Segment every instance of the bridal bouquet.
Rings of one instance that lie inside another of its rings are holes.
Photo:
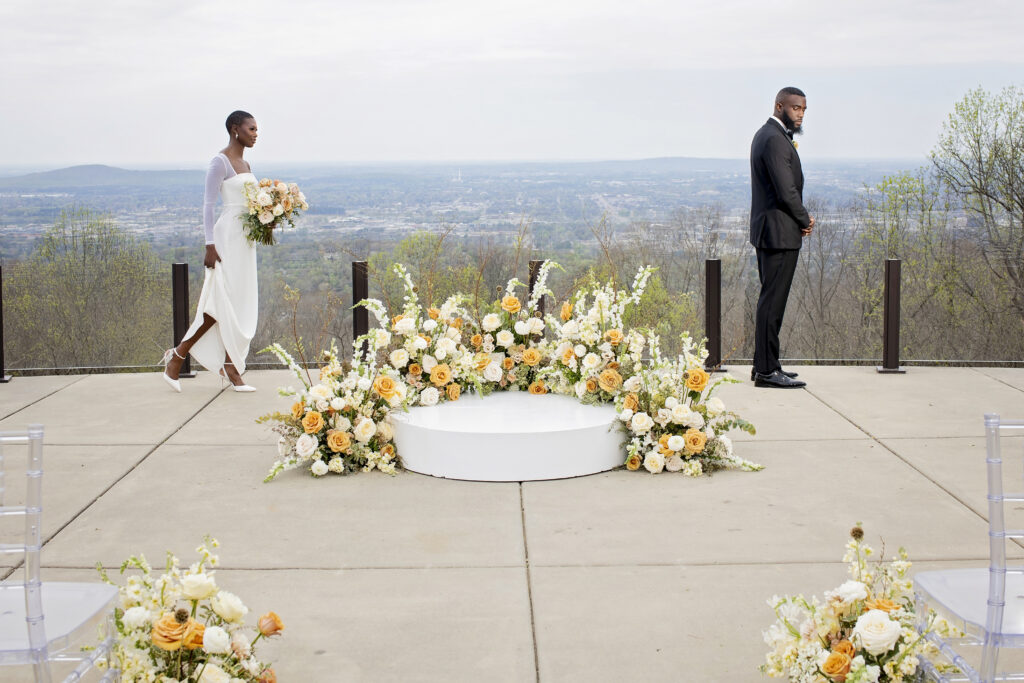
[[[250,181],[245,183],[244,192],[248,211],[242,215],[243,222],[248,240],[253,243],[268,245],[275,244],[274,230],[282,228],[285,223],[294,228],[294,220],[299,217],[301,211],[309,209],[305,196],[300,190],[297,184],[263,178],[258,183]]]
[[[117,633],[112,658],[121,671],[122,680],[132,682],[180,681],[191,683],[227,683],[232,680],[259,683],[276,683],[277,679],[273,669],[255,657],[255,646],[260,639],[278,634],[284,627],[278,615],[270,611],[259,618],[254,629],[245,625],[248,608],[237,596],[218,587],[214,574],[219,559],[212,553],[219,543],[208,536],[196,550],[201,558],[186,569],[181,568],[179,558],[169,553],[163,574],[157,577],[143,555],[132,556],[121,565],[121,575],[130,569],[139,570],[139,574],[130,574],[120,589],[120,602],[115,615]],[[101,565],[97,568],[105,582],[115,585]]]
[[[848,563],[850,579],[825,595],[823,600],[802,596],[773,596],[767,603],[775,612],[776,620],[764,633],[764,640],[770,649],[760,670],[771,677],[787,678],[794,683],[863,683],[898,682],[910,680],[917,674],[921,657],[937,655],[935,647],[916,629],[911,580],[906,576],[911,564],[903,547],[890,562],[879,561],[872,565],[868,562],[874,549],[862,542],[864,532],[858,525],[852,529],[843,560]],[[943,618],[929,611],[926,631],[954,635],[956,630]]]

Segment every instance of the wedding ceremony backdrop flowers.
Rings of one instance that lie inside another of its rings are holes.
[[[685,335],[683,353],[673,359],[661,356],[658,337],[648,331],[625,328],[624,318],[630,306],[639,303],[654,269],[640,267],[628,292],[600,282],[580,289],[557,308],[558,315],[543,315],[539,306],[544,296],[554,297],[546,282],[555,262],[545,261],[538,271],[532,294],[524,301],[519,297],[526,284],[512,278],[489,310],[477,319],[466,309],[467,296],[456,293],[438,307],[421,305],[412,277],[400,263],[392,267],[403,283],[402,309],[391,313],[379,299],[358,302],[372,313],[379,325],[355,341],[352,361],[343,365],[333,345],[315,383],[279,343],[266,347],[294,372],[303,389],[281,389],[282,395],[295,397],[290,412],[264,415],[258,421],[273,422],[279,436],[279,459],[273,464],[266,482],[288,469],[307,466],[314,476],[374,470],[392,474],[399,463],[389,416],[392,411],[456,401],[467,391],[484,397],[494,391],[519,391],[534,395],[552,393],[573,396],[585,404],[614,404],[618,427],[628,433],[623,461],[628,470],[679,471],[694,477],[725,466],[754,472],[762,467],[736,456],[726,432],[735,428],[754,434],[754,427],[729,410],[714,393],[720,385],[738,381],[726,375],[711,376],[703,369],[708,351]]]
[[[937,649],[916,630],[911,578],[906,575],[912,564],[902,546],[891,561],[868,562],[874,550],[862,541],[865,532],[857,525],[852,530],[843,560],[848,564],[850,579],[835,589],[825,593],[823,601],[814,596],[810,601],[802,595],[769,598],[768,602],[777,619],[764,633],[764,641],[770,648],[761,671],[771,677],[788,679],[794,683],[830,683],[898,682],[912,679],[918,672],[921,657],[934,657]],[[944,619],[929,610],[927,630],[949,635],[957,630]]]
[[[257,182],[249,181],[244,184],[244,192],[248,211],[242,215],[247,238],[250,242],[266,245],[275,245],[274,230],[282,228],[285,223],[294,228],[296,218],[300,217],[300,212],[309,208],[304,195],[297,184],[264,178]]]
[[[218,587],[214,576],[219,557],[212,553],[219,543],[208,536],[197,549],[199,560],[183,570],[178,558],[168,552],[164,574],[155,577],[152,567],[142,555],[129,557],[119,568],[122,575],[131,570],[120,589],[120,602],[115,612],[117,634],[112,656],[125,682],[162,683],[176,681],[191,683],[227,683],[241,681],[261,683],[277,683],[274,670],[256,657],[255,646],[260,639],[278,634],[285,627],[277,614],[269,611],[257,620],[255,627],[247,627],[245,623],[249,610],[239,597]],[[103,580],[116,586],[101,565],[97,567]]]

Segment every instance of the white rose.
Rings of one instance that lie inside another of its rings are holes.
[[[343,431],[348,431],[351,426],[351,421],[347,417],[339,415],[335,417],[334,425],[335,429]]]
[[[524,336],[528,334],[530,330],[530,326],[529,321],[525,320],[517,320],[514,325],[515,333]]]
[[[645,412],[638,412],[632,417],[631,426],[632,431],[637,434],[643,434],[650,430],[654,425],[653,419]]]
[[[430,355],[424,355],[421,362],[421,366],[424,372],[429,374],[434,367],[438,364],[437,360],[434,356]]]
[[[394,433],[392,424],[387,418],[378,423],[377,428],[377,434],[379,439],[384,442],[387,442],[393,439]]]
[[[419,401],[422,406],[431,406],[436,405],[439,399],[439,392],[437,388],[433,387],[427,387],[420,392]]]
[[[841,598],[844,603],[848,604],[857,601],[866,600],[868,596],[867,589],[864,583],[853,580],[848,580],[836,589],[836,594]]]
[[[247,636],[241,631],[236,631],[231,639],[231,648],[236,654],[240,658],[244,659],[250,657],[251,653],[251,644]]]
[[[869,654],[876,656],[889,652],[895,645],[902,634],[902,629],[900,623],[890,619],[887,613],[881,610],[869,610],[858,618],[853,631],[853,636]]]
[[[272,212],[275,217],[280,216],[285,212],[281,204],[277,204],[273,206]]]
[[[427,319],[422,326],[424,331],[429,333],[433,331],[437,326],[436,320],[432,319]]]
[[[221,590],[211,600],[211,606],[216,614],[226,621],[233,623],[237,623],[243,621],[248,612],[248,609],[237,595]]]
[[[584,381],[580,381],[575,384],[574,388],[574,392],[579,399],[583,399],[588,392],[587,391],[586,383]]]
[[[428,344],[427,340],[420,336],[416,336],[412,338],[413,348],[417,350],[423,350],[427,348]]]
[[[663,455],[659,452],[655,451],[650,451],[643,462],[645,469],[652,473],[659,473],[665,468],[665,460]]]
[[[347,405],[345,399],[341,397],[336,397],[331,399],[330,403],[330,407],[336,411],[341,411],[345,409]]]
[[[505,330],[500,330],[496,336],[496,340],[497,344],[506,348],[510,346],[514,343],[514,336],[511,331]]]
[[[638,391],[641,387],[641,381],[639,377],[634,375],[625,380],[623,384],[623,390],[627,392],[634,392]]]
[[[633,415],[633,411],[628,408],[624,408],[619,415],[619,419],[624,422],[628,422]]]
[[[260,191],[257,195],[256,200],[258,205],[263,207],[270,206],[273,202],[273,200],[269,193],[265,191]]]
[[[317,459],[311,466],[311,471],[313,475],[318,477],[327,474],[328,470],[328,466],[321,459]]]
[[[454,341],[458,341],[461,340],[461,331],[457,328],[453,327],[449,327],[445,333],[445,337]]]
[[[295,446],[295,451],[298,456],[303,459],[307,459],[315,453],[318,447],[318,443],[317,438],[309,434],[304,434],[297,438]]]
[[[198,683],[231,683],[232,676],[216,665],[208,662],[203,666],[201,675],[199,676]]]
[[[261,224],[265,225],[273,222],[274,217],[272,212],[268,210],[263,210],[258,215],[258,219]]]
[[[315,406],[318,412],[323,412],[327,411],[330,406],[329,400],[324,399],[316,399]]]
[[[394,325],[394,330],[397,334],[408,335],[416,331],[415,320],[410,317],[404,317]]]
[[[664,405],[666,409],[673,410],[678,404],[679,406],[679,401],[673,396],[669,396],[665,401]]]
[[[357,382],[357,387],[362,391],[368,391],[372,385],[371,379],[364,377],[360,377]]]
[[[497,382],[501,380],[502,374],[502,368],[496,362],[491,362],[484,368],[483,375],[484,379],[491,382]]]
[[[187,598],[193,600],[203,600],[213,595],[218,590],[213,577],[202,573],[200,574],[192,574],[186,575],[181,579],[182,591]]]
[[[569,320],[561,328],[561,333],[564,337],[572,339],[579,334],[579,324],[574,320]]]
[[[704,428],[705,421],[702,415],[696,411],[691,411],[685,424],[698,430]]]
[[[405,401],[407,394],[407,386],[403,383],[396,380],[395,391],[391,397],[387,399],[388,404],[393,407],[397,406]]]
[[[218,626],[209,626],[204,630],[203,637],[203,648],[207,653],[214,654],[227,654],[231,648],[231,639],[227,631]]]
[[[378,327],[375,331],[375,340],[377,348],[384,348],[391,342],[391,334],[386,330]]]
[[[685,440],[682,436],[678,435],[673,435],[668,439],[667,444],[668,449],[677,452],[681,450],[685,447]]]
[[[574,356],[581,358],[588,352],[585,346],[581,344],[577,344],[574,348]]]
[[[544,321],[540,318],[534,317],[529,318],[529,332],[532,334],[543,334],[545,325]]]
[[[706,402],[706,407],[710,415],[717,415],[722,413],[725,409],[724,401],[717,397],[712,397]]]
[[[681,470],[683,466],[683,458],[679,455],[673,455],[665,460],[665,470],[672,472],[676,472]]]
[[[454,354],[457,350],[457,346],[454,341],[448,338],[443,338],[437,342],[436,348],[438,352],[447,355]],[[439,354],[437,358],[442,358]]]
[[[148,610],[141,606],[135,606],[126,610],[122,617],[123,624],[130,630],[135,630],[150,627],[150,614]]]
[[[668,424],[672,419],[672,412],[666,408],[659,408],[655,420],[658,424],[663,426]]]
[[[340,474],[344,472],[344,463],[342,457],[334,457],[328,462],[327,467],[328,470],[333,473]]]
[[[500,318],[496,313],[491,313],[484,316],[481,322],[482,329],[486,332],[492,332],[500,326]]]
[[[587,370],[596,370],[601,364],[601,358],[593,353],[587,353],[582,360],[582,366]]]
[[[333,393],[329,387],[323,384],[316,384],[309,389],[309,395],[314,399],[330,399]]]
[[[401,369],[407,365],[409,361],[409,354],[405,349],[401,348],[395,350],[390,354],[389,359],[391,365],[397,369]]]
[[[367,443],[375,434],[377,430],[374,421],[364,417],[360,422],[356,424],[353,434],[357,440],[363,443]]]

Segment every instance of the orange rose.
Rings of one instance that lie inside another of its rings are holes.
[[[686,453],[691,454],[701,453],[704,449],[707,437],[702,431],[690,427],[683,435],[685,443],[684,449]]]
[[[183,645],[186,650],[193,650],[202,648],[205,629],[205,625],[190,618],[186,624],[186,632],[183,641]]]
[[[514,360],[510,357],[505,357],[502,362],[502,366],[504,370],[508,371],[512,369],[515,364]]]
[[[381,455],[389,459],[393,458],[395,455],[395,448],[393,444],[389,443],[381,447]]]
[[[642,463],[639,454],[633,454],[629,455],[625,464],[627,469],[631,471],[635,471],[639,469]]]
[[[459,385],[455,383],[450,383],[446,388],[447,397],[451,401],[457,401],[459,398],[461,393],[461,389]]]
[[[440,310],[432,307],[427,309],[427,312],[430,319],[437,320],[440,314]]]
[[[408,373],[413,376],[418,376],[422,374],[422,367],[417,363],[411,363],[408,367]]]
[[[596,392],[598,387],[598,380],[592,377],[586,380],[586,388],[587,392],[592,393]]]
[[[325,423],[321,414],[316,411],[309,411],[302,419],[302,424],[303,428],[306,433],[315,433],[323,429]]]
[[[339,430],[331,430],[327,436],[327,444],[331,451],[337,453],[343,452],[349,449],[351,442],[350,436],[347,432]]]
[[[450,326],[456,329],[462,330],[464,323],[463,318],[456,318],[450,322]]]
[[[177,651],[182,647],[188,627],[188,613],[185,609],[174,612],[168,612],[162,615],[159,620],[155,623],[151,633],[151,640],[156,647],[166,651]],[[178,617],[184,617],[180,622]]]
[[[821,665],[821,669],[824,674],[836,681],[845,681],[846,675],[849,673],[851,665],[851,658],[847,655],[843,653],[833,651],[829,655],[825,662]]]
[[[305,407],[303,402],[299,401],[299,402],[294,403],[291,409],[291,412],[294,419],[301,419],[305,411]]]
[[[601,389],[608,393],[614,393],[621,385],[623,380],[620,374],[615,369],[607,368],[601,372],[598,379],[598,383]]]
[[[475,354],[474,359],[474,367],[479,371],[484,370],[490,363],[491,359],[489,354],[483,352]]]
[[[560,315],[561,321],[568,321],[572,316],[572,305],[568,302],[564,302],[561,307]]]
[[[539,379],[529,385],[528,393],[535,395],[543,395],[549,392],[543,381]]]
[[[451,381],[452,377],[452,373],[450,367],[446,364],[438,364],[431,369],[430,374],[430,380],[435,386],[440,387]]]
[[[515,314],[519,312],[521,308],[521,304],[517,297],[511,294],[503,296],[501,303],[501,308],[505,311],[511,314]]]
[[[386,400],[390,400],[397,392],[397,387],[393,378],[385,375],[379,375],[374,382],[373,386],[379,395]]]
[[[471,346],[472,344],[475,348],[479,348],[482,346],[483,340],[482,336],[478,333],[472,336],[470,340]]]
[[[617,329],[611,329],[606,332],[604,336],[605,340],[609,342],[613,346],[618,346],[622,341],[624,337],[623,333]]]
[[[865,601],[865,609],[869,610],[874,609],[881,610],[890,613],[900,609],[901,605],[889,599],[883,598],[879,598],[875,599],[869,599]]]
[[[523,353],[523,363],[531,367],[536,366],[541,360],[541,352],[535,348],[528,348]]]
[[[611,361],[605,366],[608,368],[614,369],[618,369],[620,367],[619,363],[615,361]]]
[[[275,673],[272,669],[268,668],[261,672],[260,676],[257,681],[257,683],[277,683],[278,680]]]
[[[258,623],[258,629],[260,634],[266,637],[272,636],[284,629],[283,623],[277,614],[271,611],[259,618]]]
[[[856,650],[852,643],[848,640],[845,639],[838,642],[831,648],[832,652],[838,652],[846,655],[852,659],[856,655]]]
[[[639,407],[639,401],[637,396],[635,393],[627,394],[623,402],[623,408],[626,409],[632,410],[634,413],[638,411]]]
[[[687,371],[686,384],[687,388],[694,391],[701,392],[706,387],[709,377],[708,373],[700,368],[695,368]]]

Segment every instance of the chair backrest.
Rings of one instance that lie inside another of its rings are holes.
[[[1002,463],[1002,436],[1024,436],[1024,420],[1004,420],[997,414],[985,414],[986,448],[990,552],[988,608],[986,630],[989,634],[999,634],[1002,629],[1007,571],[1024,573],[1024,568],[1008,568],[1006,558],[1006,539],[1024,538],[1024,530],[1007,530],[1006,525],[1005,502],[1024,502],[1024,489],[1009,493],[1004,493]],[[1024,478],[1016,479],[1024,485]]]
[[[0,542],[0,556],[21,556],[23,563],[23,580],[21,584],[8,583],[7,587],[24,591],[26,607],[26,627],[38,680],[41,666],[48,670],[47,641],[43,617],[41,581],[40,574],[40,556],[41,546],[43,425],[33,424],[25,431],[10,431],[0,432],[0,516],[6,521],[20,517],[24,517],[24,530],[13,543]],[[11,484],[6,477],[8,466],[6,458],[13,451],[8,446],[27,446],[27,462],[25,472],[25,496],[23,505],[9,504],[8,488]],[[12,528],[12,524],[4,524],[5,528]]]

